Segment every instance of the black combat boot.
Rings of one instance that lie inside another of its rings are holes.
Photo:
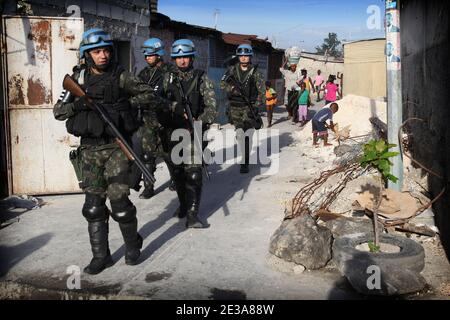
[[[177,211],[175,211],[173,216],[176,217],[180,218],[181,219],[185,217],[186,217],[187,213],[187,211],[184,204],[182,207],[181,205],[175,210]],[[182,208],[183,206],[183,210]]]
[[[140,199],[148,199],[152,198],[155,194],[154,190],[154,186],[153,183],[152,183],[146,179],[144,179],[144,187],[145,187],[143,191],[139,196]]]
[[[187,213],[186,202],[186,185],[185,172],[183,168],[177,167],[172,169],[172,178],[175,185],[175,190],[177,193],[180,205],[177,209],[174,214],[174,218],[176,216],[181,219],[185,217]]]
[[[152,153],[145,152],[143,155],[144,164],[148,171],[153,174],[156,170],[156,160]],[[153,197],[155,193],[154,192],[154,184],[150,181],[148,181],[144,176],[144,190],[139,196],[140,199],[149,199]]]
[[[244,150],[244,164],[241,164],[240,169],[240,173],[243,174],[249,173],[249,166],[250,148],[250,138],[246,136],[244,142],[245,143]]]
[[[91,222],[88,223],[88,229],[93,257],[89,265],[84,268],[84,272],[88,274],[94,275],[100,273],[105,269],[113,265],[113,261],[110,252],[108,244],[108,224],[107,220],[103,220],[105,221]]]
[[[172,191],[176,191],[176,184],[172,178],[170,181],[169,190]]]
[[[186,228],[207,228],[210,226],[208,224],[201,221],[198,217],[198,213],[200,204],[202,188],[202,173],[201,169],[187,173],[186,184],[186,199],[187,213]]]
[[[137,219],[135,218],[129,222],[123,223],[118,223],[125,243],[126,248],[125,257],[125,263],[128,265],[136,265],[140,256],[140,250],[143,244],[143,239],[141,235],[137,231]]]

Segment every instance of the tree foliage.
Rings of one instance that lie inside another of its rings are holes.
[[[325,55],[326,54],[330,56],[337,57],[342,57],[343,55],[342,49],[341,46],[341,42],[342,41],[338,40],[338,37],[336,33],[329,33],[327,38],[325,38],[323,43],[321,46],[317,46],[316,49],[316,53],[319,54]]]

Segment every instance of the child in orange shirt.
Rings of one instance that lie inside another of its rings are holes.
[[[271,89],[271,85],[270,81],[266,81],[266,103],[267,111],[268,123],[268,127],[272,127],[273,107],[276,105],[277,101],[277,95],[276,91],[272,88]]]

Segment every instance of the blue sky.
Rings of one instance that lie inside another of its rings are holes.
[[[384,0],[270,0],[158,0],[158,11],[175,20],[208,27],[214,27],[214,9],[220,10],[217,23],[217,29],[223,32],[250,34],[255,34],[262,38],[268,37],[273,44],[280,48],[286,48],[292,45],[296,45],[308,51],[314,51],[315,46],[320,45],[329,32],[336,32],[341,40],[355,40],[384,37],[383,21],[384,17]],[[366,12],[371,5],[379,6],[381,15],[381,28],[370,30],[367,26],[367,21],[372,15]]]

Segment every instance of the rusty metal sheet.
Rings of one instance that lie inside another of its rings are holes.
[[[43,169],[44,189],[39,192],[47,194],[56,193],[75,192],[80,191],[75,173],[69,158],[69,152],[75,147],[79,145],[79,139],[67,133],[65,123],[60,121],[56,121],[53,116],[52,110],[40,110],[43,130],[42,134],[44,138],[42,144],[42,151],[44,155]]]
[[[72,74],[72,68],[78,63],[78,53],[79,45],[81,41],[81,37],[84,29],[82,19],[68,19],[66,20],[56,20],[52,21],[52,55],[51,59],[52,71],[51,75],[52,79],[52,83],[51,90],[53,99],[52,104],[56,103],[63,89],[62,86],[62,81],[65,74]]]
[[[11,133],[11,140],[12,182],[14,194],[25,194],[37,192],[44,189],[45,184],[43,171],[44,161],[42,146],[42,126],[41,115],[39,110],[30,111],[25,109],[12,109],[9,114]]]
[[[9,102],[11,108],[30,108],[48,106],[51,102],[51,77],[50,73],[51,67],[50,63],[51,49],[51,26],[50,21],[37,18],[12,18],[5,21],[8,74]]]
[[[62,90],[62,79],[66,73],[71,73],[73,66],[78,63],[78,47],[83,31],[83,19],[53,17],[4,17],[5,32],[8,88],[8,112],[10,140],[7,145],[10,156],[10,168],[9,177],[12,182],[12,189],[9,193],[22,194],[46,194],[76,192],[80,190],[71,164],[68,158],[70,150],[79,145],[79,139],[69,135],[66,131],[64,123],[54,119],[52,110]]]

